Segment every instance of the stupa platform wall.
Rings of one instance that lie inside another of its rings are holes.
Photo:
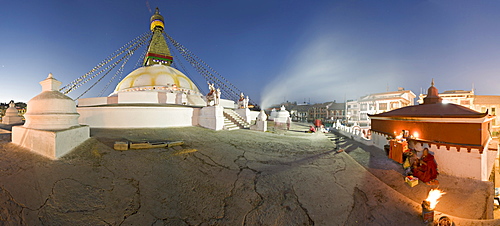
[[[199,108],[189,107],[179,107],[167,105],[161,106],[149,106],[117,105],[115,106],[83,107],[78,107],[77,110],[80,115],[79,122],[81,124],[89,125],[92,128],[153,128],[176,127],[196,126],[198,123]]]
[[[222,130],[224,127],[224,120],[223,109],[225,109],[221,106],[209,106],[201,109],[199,115],[199,124],[200,126],[214,130]]]
[[[114,104],[118,103],[118,97],[116,96],[114,97],[103,97],[87,98],[83,98],[78,100],[78,106],[96,106],[101,105]]]

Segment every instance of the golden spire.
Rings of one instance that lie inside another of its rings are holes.
[[[170,66],[173,60],[170,51],[163,35],[164,25],[164,18],[160,15],[158,7],[156,9],[155,14],[151,17],[150,22],[151,22],[150,27],[151,31],[153,32],[153,36],[149,44],[148,51],[145,57],[144,62],[144,66],[148,66],[158,64]]]
[[[159,8],[156,8],[155,14],[151,17],[150,22],[151,22],[150,27],[151,31],[154,31],[155,29],[159,29],[163,30],[164,28],[164,18],[159,13]]]

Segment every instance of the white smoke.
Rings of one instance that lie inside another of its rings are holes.
[[[383,62],[386,60],[377,58],[377,54],[361,45],[356,45],[356,41],[342,40],[331,35],[321,35],[307,43],[306,43],[284,68],[282,73],[275,77],[275,79],[266,85],[261,94],[261,105],[264,109],[272,105],[280,103],[284,100],[300,102],[304,100],[310,100],[317,103],[336,100],[338,102],[344,102],[344,98],[351,99],[356,99],[371,92],[385,92],[388,85],[392,85],[391,91],[396,90],[397,82],[397,69],[392,66],[393,62]]]

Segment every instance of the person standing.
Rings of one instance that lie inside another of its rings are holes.
[[[286,124],[287,122],[287,130],[290,130],[291,122],[291,117],[287,117]]]
[[[322,123],[320,119],[315,119],[313,124],[314,124],[316,130],[319,130],[321,125],[322,125]]]

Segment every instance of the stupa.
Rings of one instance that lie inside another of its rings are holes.
[[[276,114],[276,117],[274,119],[275,122],[280,123],[287,123],[290,117],[290,113],[285,108],[283,104],[280,109]]]
[[[157,8],[155,13],[150,20],[150,27],[153,34],[146,53],[143,66],[136,69],[119,82],[113,93],[107,97],[103,97],[79,99],[77,111],[81,114],[79,122],[95,128],[135,128],[168,127],[181,127],[198,125],[200,109],[207,106],[207,103],[197,87],[190,78],[171,66],[173,59],[163,34],[164,26],[164,19]]]
[[[251,125],[250,129],[252,130],[263,131],[263,132],[267,131],[267,116],[263,109],[262,109],[258,115],[256,119],[256,121],[255,125]]]
[[[12,129],[12,142],[22,146],[51,159],[56,159],[66,154],[86,140],[90,137],[90,131],[88,126],[79,125],[78,120],[79,115],[76,110],[76,104],[72,99],[58,91],[61,82],[57,80],[50,73],[47,78],[40,82],[43,91],[38,95],[32,98],[27,104],[27,111],[24,116],[26,120],[24,126],[14,126]]]
[[[11,125],[17,124],[21,124],[23,121],[22,122],[22,117],[18,115],[18,111],[15,106],[15,104],[12,100],[9,104],[9,108],[6,111],[4,117],[2,117],[2,124]]]

